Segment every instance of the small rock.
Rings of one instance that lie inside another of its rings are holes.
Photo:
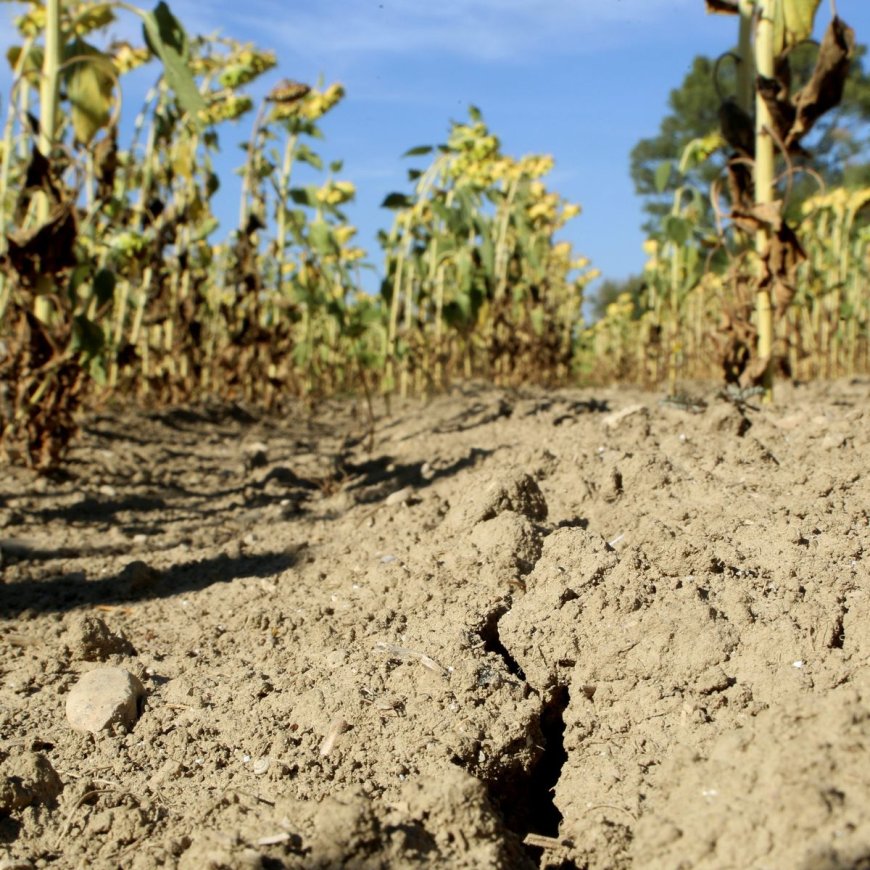
[[[48,758],[43,754],[35,752],[25,752],[8,757],[0,767],[0,816],[37,804],[52,804],[63,789],[63,784]]]
[[[93,615],[84,615],[75,622],[69,631],[69,645],[75,658],[86,661],[104,661],[112,655],[135,655],[136,651],[127,638],[122,634],[114,634],[102,619]]]
[[[71,726],[77,730],[95,733],[113,726],[130,729],[138,718],[139,702],[146,692],[138,678],[123,669],[114,667],[102,667],[84,674],[69,694],[66,705],[66,715]]]

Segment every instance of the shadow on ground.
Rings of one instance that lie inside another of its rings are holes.
[[[39,579],[28,579],[0,585],[0,618],[18,617],[26,611],[32,613],[62,612],[84,607],[128,603],[196,591],[217,583],[225,583],[248,577],[274,577],[297,563],[305,544],[292,550],[233,557],[224,554],[208,559],[200,559],[181,564],[166,572],[160,572],[145,568],[140,572],[125,570],[109,577],[90,579],[82,572],[75,572]]]

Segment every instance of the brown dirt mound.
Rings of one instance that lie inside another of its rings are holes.
[[[661,404],[655,396],[621,391],[502,392],[469,388],[425,405],[408,403],[377,422],[373,449],[352,405],[325,404],[312,417],[294,406],[281,420],[216,406],[94,416],[63,477],[42,480],[9,468],[0,472],[0,866],[125,868],[530,867],[575,868],[870,867],[870,586],[865,558],[870,545],[870,381],[780,388],[777,405],[761,410],[708,394],[707,403]],[[66,697],[84,672],[103,667],[123,667],[146,687],[137,723],[93,733],[72,730],[65,717]]]

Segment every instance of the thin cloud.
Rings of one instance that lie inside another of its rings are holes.
[[[608,40],[618,39],[618,30],[639,32],[657,20],[691,8],[703,14],[699,0],[467,0],[439,0],[430,4],[414,0],[326,0],[308,5],[289,5],[279,0],[253,0],[243,6],[178,0],[172,5],[184,22],[189,11],[198,23],[222,27],[228,35],[249,34],[265,45],[286,46],[297,55],[312,56],[331,64],[369,54],[402,56],[428,52],[488,60],[518,59],[545,51],[561,50],[584,51],[591,37],[599,37],[608,30]]]

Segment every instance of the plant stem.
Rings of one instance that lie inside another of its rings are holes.
[[[760,205],[772,202],[774,191],[774,143],[770,131],[773,125],[768,106],[760,94],[756,94],[756,151],[754,176],[755,186],[755,203]],[[761,384],[764,390],[764,402],[771,402],[773,397],[772,359],[773,339],[773,314],[769,286],[759,287],[757,294],[758,338],[758,354],[765,367],[762,375]],[[774,78],[774,21],[776,5],[781,0],[759,0],[760,15],[756,33],[756,68],[759,76]],[[768,253],[771,239],[769,226],[763,225],[756,235],[756,250],[763,259]]]
[[[739,9],[740,16],[738,49],[739,61],[737,72],[737,103],[747,114],[751,115],[753,110],[754,82],[754,71],[755,67],[752,48],[752,33],[755,9],[755,0],[740,0]]]
[[[46,5],[45,43],[42,76],[40,84],[40,125],[38,148],[45,158],[49,158],[56,138],[57,130],[59,87],[59,70],[61,62],[61,41],[60,20],[61,0],[47,0]],[[48,212],[48,203],[46,199],[45,208],[45,215],[40,215],[43,221]]]

